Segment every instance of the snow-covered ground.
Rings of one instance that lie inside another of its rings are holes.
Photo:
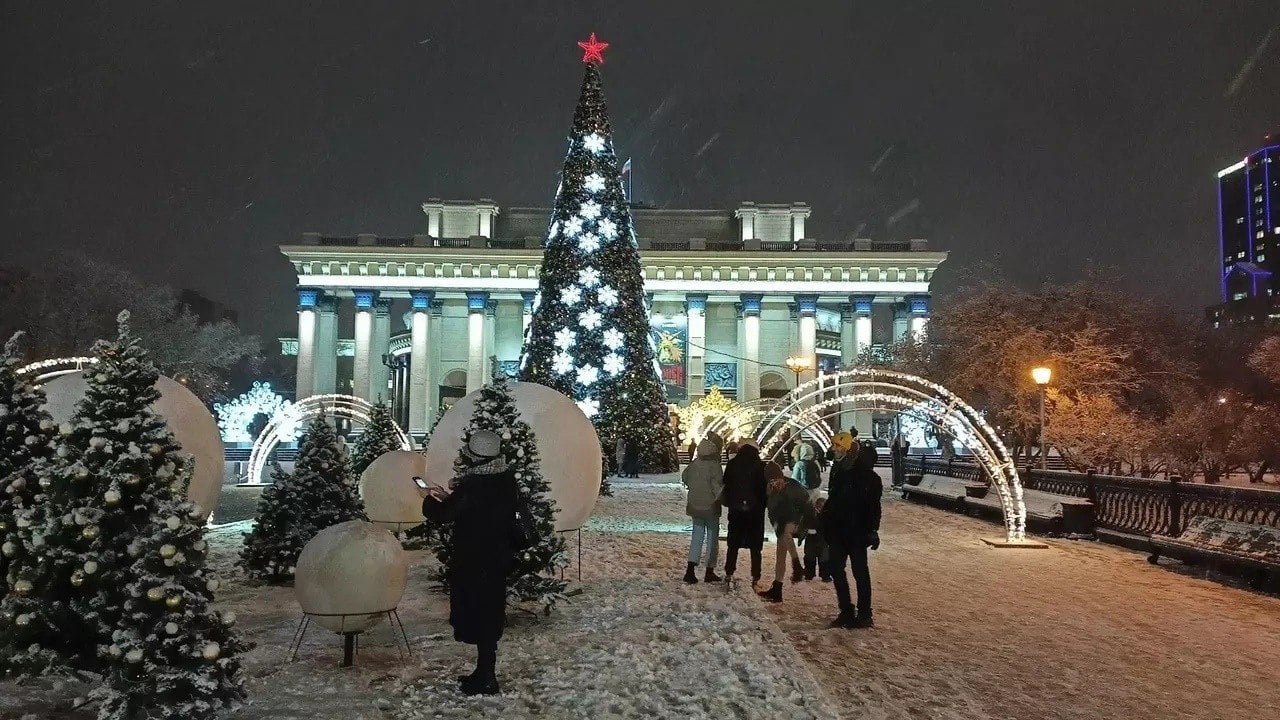
[[[417,552],[402,616],[413,643],[414,658],[401,660],[385,623],[366,636],[356,669],[339,669],[339,639],[317,628],[309,632],[298,662],[285,662],[298,614],[290,589],[247,587],[233,580],[220,601],[239,613],[241,629],[259,646],[245,659],[253,704],[237,717],[260,719],[575,718],[910,718],[923,720],[1052,719],[1219,719],[1280,717],[1280,600],[1146,563],[1143,555],[1088,542],[1050,541],[1050,550],[995,550],[979,543],[997,529],[980,521],[887,498],[882,550],[872,554],[877,626],[871,631],[827,630],[835,608],[830,584],[787,584],[783,605],[761,604],[746,588],[727,594],[718,586],[679,583],[688,542],[682,490],[671,476],[614,484],[615,497],[603,500],[583,533],[583,592],[548,618],[515,614],[499,653],[503,696],[468,700],[454,693],[454,676],[470,670],[471,648],[451,641],[445,599],[427,587],[428,558]],[[0,686],[0,717],[85,718],[90,714],[57,712],[50,701],[76,691]],[[214,562],[231,574],[243,523],[214,530]],[[771,567],[773,545],[766,545],[766,568]]]

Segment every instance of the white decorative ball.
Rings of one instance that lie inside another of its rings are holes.
[[[509,385],[520,419],[530,426],[536,443],[542,475],[549,484],[551,498],[557,509],[555,527],[557,531],[580,529],[595,507],[600,487],[602,462],[600,442],[594,427],[572,400],[555,390],[536,383],[512,381]],[[440,420],[431,436],[427,452],[427,473],[423,477],[438,483],[453,476],[453,464],[462,445],[463,432],[470,422],[480,391],[476,390],[457,401]]]
[[[114,489],[108,489],[104,495],[104,500],[109,504],[115,504],[119,502],[121,498],[120,493]]]
[[[7,557],[13,557],[17,551],[17,547],[14,543],[7,541],[0,545],[0,553]]]
[[[177,530],[181,525],[181,520],[176,516],[169,516],[166,520],[166,526],[171,530]]]
[[[406,530],[425,522],[421,511],[423,500],[412,480],[414,476],[427,478],[426,459],[421,453],[402,450],[395,450],[379,455],[360,476],[359,489],[368,519],[372,522],[393,531]],[[448,478],[437,478],[435,484],[444,484]]]
[[[216,642],[211,642],[206,644],[203,650],[203,658],[210,661],[217,659],[220,654],[220,646]]]
[[[85,562],[83,566],[84,572],[87,574],[94,574],[98,568],[98,564],[94,561],[90,560]]]
[[[170,622],[165,624],[165,632],[170,635],[173,635],[177,633],[179,629],[177,623]]]
[[[142,661],[142,651],[136,648],[129,651],[125,656],[126,662],[135,663]]]
[[[194,460],[186,496],[201,509],[206,517],[216,509],[221,488],[224,471],[224,451],[216,421],[203,402],[186,387],[170,378],[161,375],[156,384],[161,396],[151,407],[165,419],[184,453],[192,456]],[[43,385],[46,396],[46,408],[54,421],[59,423],[63,435],[73,432],[69,420],[73,415],[76,403],[85,395],[86,379],[82,371],[56,377]]]
[[[210,578],[206,583],[206,587],[208,591],[212,592],[216,592],[220,585],[220,581],[216,578]]]
[[[360,632],[381,620],[386,612],[396,608],[402,599],[407,584],[407,557],[400,542],[388,531],[368,522],[353,520],[329,527],[317,534],[303,549],[296,566],[295,593],[303,612],[311,614],[315,622],[337,633]]]
[[[231,611],[227,611],[222,614],[222,619],[225,625],[229,626],[234,624],[237,620],[237,616],[235,612]]]

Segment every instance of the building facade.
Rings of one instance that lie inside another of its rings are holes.
[[[1246,322],[1280,321],[1280,239],[1280,144],[1268,144],[1239,162],[1217,173],[1220,235],[1222,303],[1209,308],[1210,319],[1216,326]]]
[[[947,254],[928,250],[926,241],[816,240],[805,235],[808,205],[743,203],[733,210],[669,210],[632,206],[652,320],[668,401],[682,405],[715,386],[741,401],[780,396],[800,382],[852,362],[858,356],[925,328],[930,312],[930,282]],[[281,339],[283,353],[297,355],[297,398],[336,392],[389,401],[399,422],[417,437],[427,433],[439,411],[500,372],[514,374],[530,317],[550,209],[500,207],[490,199],[475,201],[428,201],[424,206],[426,233],[391,239],[370,234],[337,238],[307,232],[297,243],[280,247],[297,272],[298,337]],[[789,356],[805,358],[812,369],[795,374],[785,364]]]

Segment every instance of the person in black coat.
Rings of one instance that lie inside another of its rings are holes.
[[[832,575],[837,597],[839,612],[831,627],[864,628],[873,626],[868,549],[878,549],[883,483],[874,469],[878,456],[875,446],[868,445],[858,449],[849,435],[842,433],[832,439],[838,456],[828,479],[829,494],[821,520],[828,544],[828,570]],[[856,584],[857,606],[852,604],[844,568],[847,559]]]
[[[639,448],[634,440],[629,439],[625,441],[622,465],[622,477],[627,478],[639,478]]]
[[[474,431],[460,454],[467,467],[464,475],[449,492],[433,485],[424,494],[423,513],[428,522],[452,522],[453,550],[447,570],[450,593],[450,620],[456,641],[477,645],[477,665],[472,675],[459,678],[462,692],[468,695],[496,694],[499,690],[495,672],[497,647],[505,626],[506,578],[512,564],[518,493],[514,472],[508,469],[502,454],[501,438],[490,430]]]
[[[761,577],[762,551],[767,500],[767,486],[763,463],[759,455],[759,449],[753,442],[748,441],[740,445],[736,454],[728,461],[723,474],[725,506],[727,510],[728,528],[725,579],[729,584],[736,569],[738,549],[747,549],[750,553],[753,586]]]

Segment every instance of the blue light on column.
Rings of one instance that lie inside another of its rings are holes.
[[[468,311],[484,311],[490,295],[486,292],[466,292],[467,302]]]
[[[358,309],[372,309],[376,298],[376,293],[371,290],[354,290],[353,293],[355,301],[355,307]]]
[[[873,310],[873,296],[866,296],[856,295],[849,298],[855,312],[861,314],[871,314]]]
[[[925,315],[929,313],[930,299],[926,296],[918,296],[910,298],[909,303],[910,313],[918,315]]]
[[[320,291],[315,289],[306,289],[300,288],[298,291],[298,307],[301,309],[314,309],[318,304],[320,295]]]
[[[431,302],[434,294],[430,291],[411,291],[411,308],[416,311],[425,311],[430,309]]]
[[[686,294],[686,306],[689,311],[705,312],[708,296],[705,294]]]
[[[761,311],[763,296],[759,294],[745,294],[740,296],[740,300],[742,307],[742,311],[744,315],[760,315]]]
[[[817,295],[796,295],[796,301],[798,310],[801,314],[810,315],[816,314],[817,308]]]

